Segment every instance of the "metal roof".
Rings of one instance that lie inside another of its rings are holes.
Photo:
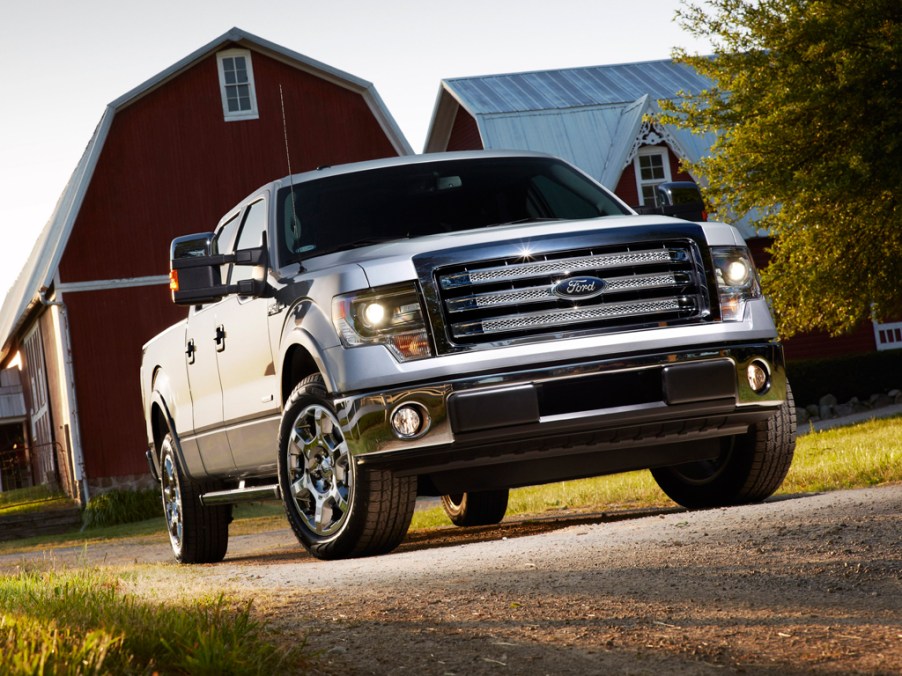
[[[574,108],[632,102],[646,95],[652,100],[673,98],[679,91],[697,93],[711,85],[710,81],[690,67],[668,59],[659,61],[470,77],[453,78],[444,80],[471,114],[476,115]]]
[[[109,104],[71,177],[57,203],[53,213],[38,237],[31,254],[5,298],[0,311],[0,364],[8,357],[11,340],[36,307],[42,303],[43,294],[53,283],[58,266],[114,117],[118,112],[225,45],[236,44],[264,54],[355,92],[361,95],[397,152],[402,155],[413,154],[413,150],[380,97],[372,83],[236,28],[233,28]]]
[[[426,151],[440,150],[450,134],[458,105],[475,118],[484,148],[509,148],[537,150],[564,157],[613,190],[624,168],[631,160],[644,117],[660,112],[658,100],[676,98],[680,92],[697,93],[710,86],[712,82],[688,66],[668,59],[648,62],[457,78],[443,80],[427,141]],[[674,152],[694,163],[706,154],[714,140],[714,135],[694,135],[688,130],[659,125],[665,132]]]

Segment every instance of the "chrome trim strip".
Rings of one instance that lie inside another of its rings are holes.
[[[446,290],[467,286],[549,275],[555,273],[570,273],[582,270],[595,270],[628,265],[633,266],[686,261],[688,257],[684,250],[669,248],[640,251],[606,254],[521,263],[450,274],[440,278],[441,287]]]
[[[687,297],[679,298],[651,299],[645,301],[613,303],[589,307],[548,311],[498,317],[480,321],[452,324],[452,332],[455,337],[477,336],[551,326],[569,325],[600,320],[639,316],[658,313],[689,311],[695,311],[697,302]]]
[[[471,310],[552,301],[557,299],[548,285],[476,294],[449,299],[445,303],[450,313],[457,313]],[[691,283],[689,275],[685,273],[675,273],[666,273],[604,278],[606,285],[602,295],[626,291],[643,290],[685,285]]]

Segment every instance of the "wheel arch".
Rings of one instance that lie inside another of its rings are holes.
[[[296,385],[305,378],[316,373],[321,374],[326,388],[331,391],[332,383],[329,375],[325,368],[321,357],[311,338],[305,334],[301,339],[288,345],[283,356],[280,383],[280,393],[283,410]]]
[[[160,466],[162,441],[167,433],[171,434],[174,450],[182,466],[185,467],[185,459],[180,440],[176,427],[165,398],[161,392],[155,388],[151,395],[150,418],[149,422],[153,445],[153,459],[158,470]]]

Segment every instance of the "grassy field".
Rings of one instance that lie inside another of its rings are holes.
[[[248,674],[301,673],[310,667],[311,655],[301,646],[287,650],[277,647],[266,625],[254,619],[249,606],[239,606],[222,597],[190,599],[181,604],[149,603],[123,592],[124,581],[112,573],[92,568],[66,572],[28,570],[12,575],[0,575],[0,674],[81,674],[136,673]],[[799,439],[794,464],[780,492],[792,494],[872,486],[902,481],[902,416],[806,435]],[[565,509],[600,512],[673,505],[657,487],[647,471],[512,490],[508,515],[538,515]],[[167,541],[161,518],[94,530],[87,537],[82,533],[0,544],[0,551],[38,549],[54,544],[87,544],[126,536]],[[230,532],[234,535],[287,527],[278,503],[238,506]],[[412,529],[443,527],[450,524],[440,507],[416,512]],[[0,507],[11,510],[16,506],[0,503]]]
[[[62,572],[26,572],[0,578],[0,674],[49,674],[58,675],[182,673],[201,674],[248,674],[305,673],[310,662],[302,647],[285,649],[274,644],[265,624],[253,618],[248,605],[236,606],[221,597],[188,600],[175,605],[142,601],[121,590],[122,581],[111,573],[90,569]]]

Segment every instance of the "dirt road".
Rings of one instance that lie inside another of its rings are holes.
[[[599,515],[573,515],[470,531],[442,531],[417,535],[396,553],[382,557],[325,563],[303,555],[287,530],[233,538],[224,564],[182,568],[170,563],[166,543],[128,543],[44,555],[58,566],[80,561],[118,566],[137,561],[164,564],[135,566],[134,591],[159,597],[222,592],[237,598],[253,598],[255,610],[267,618],[277,636],[287,641],[307,639],[308,645],[321,652],[320,670],[329,674],[489,674],[687,674],[902,673],[902,485],[881,488],[775,499],[756,506],[693,512],[677,511],[607,522]],[[0,570],[16,564],[15,556],[0,557]]]

